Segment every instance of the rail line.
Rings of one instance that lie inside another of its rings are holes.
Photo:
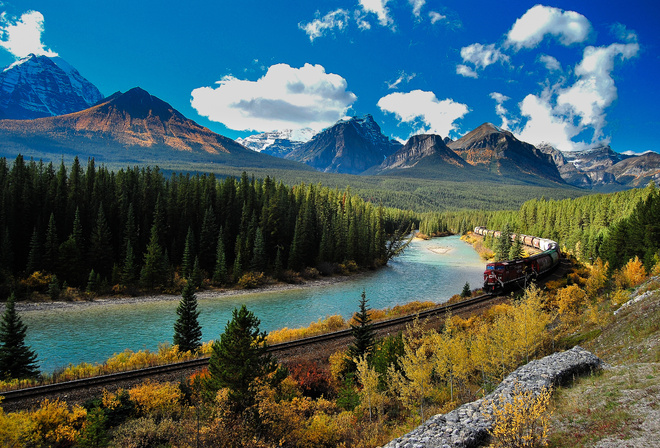
[[[111,384],[139,379],[186,370],[190,370],[207,366],[209,361],[209,356],[187,361],[103,375],[9,391],[0,392],[0,396],[4,398],[2,403],[7,403],[47,396]],[[423,319],[456,311],[485,302],[496,296],[490,294],[486,294],[456,303],[441,305],[432,309],[424,310],[414,314],[376,322],[372,324],[374,330],[380,330],[392,327],[397,327],[411,322],[415,319]],[[351,333],[350,328],[334,332],[276,344],[269,347],[269,352],[275,355],[279,352],[284,352],[291,349],[349,337]]]

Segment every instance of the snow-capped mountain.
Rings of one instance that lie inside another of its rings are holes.
[[[31,54],[5,68],[0,75],[0,119],[30,119],[60,115],[81,111],[99,102],[104,98],[99,89],[86,79],[73,67],[61,58],[57,57],[53,58]]]
[[[321,171],[328,172],[355,174],[361,173],[373,166],[382,163],[385,158],[401,148],[402,144],[383,135],[380,128],[371,115],[367,115],[360,117],[354,117],[338,121],[335,125],[320,132],[309,141],[293,149],[285,158],[305,163]]]
[[[252,150],[259,152],[280,157],[284,157],[295,148],[312,139],[315,134],[314,130],[305,127],[305,129],[295,130],[290,129],[263,133],[249,136],[245,138],[237,138],[236,142]]]

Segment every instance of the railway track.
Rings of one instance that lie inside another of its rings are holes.
[[[205,357],[182,362],[98,376],[4,392],[0,392],[3,405],[24,401],[33,401],[43,397],[65,395],[77,390],[99,388],[109,384],[124,383],[142,380],[147,378],[191,370],[200,369],[208,365],[209,358]],[[492,294],[486,294],[452,304],[446,304],[414,314],[376,322],[372,324],[375,331],[382,331],[392,328],[398,328],[417,319],[423,319],[455,312],[482,304],[493,298]],[[346,329],[338,331],[272,345],[269,348],[269,352],[276,356],[296,348],[314,345],[351,337],[351,329]]]

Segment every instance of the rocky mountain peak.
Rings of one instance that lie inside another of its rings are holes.
[[[395,153],[387,157],[385,161],[379,166],[379,171],[401,168],[409,168],[413,167],[424,160],[437,164],[449,164],[458,167],[466,167],[466,162],[450,149],[447,146],[441,136],[433,134],[421,134],[410,137],[406,144]]]
[[[73,67],[61,58],[52,58],[30,54],[30,55],[10,65],[0,73],[0,118],[21,119],[31,119],[66,114],[79,111],[89,107],[101,100],[103,96],[95,86],[87,80]]]

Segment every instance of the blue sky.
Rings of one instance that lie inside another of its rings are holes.
[[[403,140],[416,133],[432,132],[457,138],[487,121],[508,129],[530,143],[548,142],[566,151],[608,142],[617,152],[657,150],[655,132],[660,126],[660,95],[656,80],[660,69],[660,34],[657,30],[660,8],[655,1],[592,1],[512,2],[408,0],[234,1],[142,1],[22,0],[0,2],[0,65],[7,65],[29,52],[60,55],[106,95],[139,86],[168,102],[188,117],[232,139],[268,130],[311,127],[320,129],[345,116],[372,114],[386,135]]]

